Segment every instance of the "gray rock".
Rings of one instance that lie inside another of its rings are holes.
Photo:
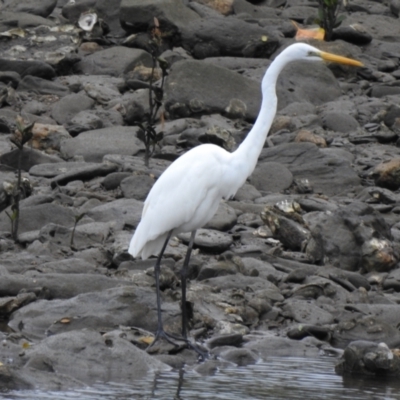
[[[30,292],[37,293],[38,298],[46,298],[47,300],[58,299],[68,299],[83,293],[102,291],[112,288],[124,286],[124,282],[109,278],[99,274],[92,274],[84,273],[80,274],[70,273],[66,274],[56,273],[51,273],[43,274],[40,272],[30,271],[23,275],[11,275],[3,276],[0,285],[0,292],[2,296],[14,296],[21,292]]]
[[[94,113],[89,111],[82,111],[77,114],[67,123],[66,128],[72,136],[76,136],[82,132],[92,130],[103,128],[103,122],[101,118]]]
[[[360,126],[359,125],[356,119],[351,116],[347,114],[341,113],[326,113],[323,117],[324,128],[338,132],[344,132],[342,133],[353,132]]]
[[[281,192],[291,186],[293,182],[293,176],[289,169],[282,164],[277,162],[262,162],[258,163],[255,169],[249,179],[251,184],[258,190],[262,192]]]
[[[294,101],[299,102],[306,102],[315,105],[319,105],[337,99],[341,94],[341,90],[338,82],[331,71],[325,65],[318,63],[313,64],[312,69],[307,61],[299,61],[291,63],[287,66],[278,79],[277,91],[278,99],[278,110],[285,108]]]
[[[125,198],[132,198],[138,200],[145,200],[154,183],[155,182],[153,178],[147,175],[134,175],[123,179],[120,183],[121,190]]]
[[[271,356],[290,357],[318,357],[319,353],[319,349],[313,346],[309,346],[306,342],[291,340],[287,338],[274,336],[267,336],[267,337],[250,342],[245,345],[244,348],[248,349],[259,355],[261,359],[266,360]]]
[[[121,223],[130,227],[136,227],[140,220],[143,206],[143,203],[135,199],[120,199],[101,205],[90,210],[87,214],[87,216],[97,221],[103,222],[116,221],[117,223]]]
[[[28,0],[22,3],[17,0],[12,0],[11,2],[7,2],[5,9],[10,11],[19,12],[24,12],[40,16],[46,18],[52,13],[55,8],[57,4],[57,0],[44,0],[46,1]]]
[[[75,65],[74,72],[79,74],[100,75],[109,75],[116,77],[128,72],[136,66],[139,65],[143,65],[149,67],[151,66],[152,60],[150,54],[143,50],[137,49],[132,49],[121,46],[116,46],[108,49],[98,51],[87,56]]]
[[[50,81],[47,79],[42,78],[38,76],[26,75],[21,81],[18,87],[18,91],[23,91],[27,92],[34,91],[43,95],[55,95],[61,97],[68,95],[70,92],[68,88],[61,84],[56,82]]]
[[[250,79],[244,78],[235,73],[220,67],[205,64],[199,61],[184,61],[176,62],[172,67],[166,82],[165,89],[166,97],[165,106],[171,117],[185,117],[200,114],[223,113],[230,103],[231,99],[239,99],[247,106],[246,119],[254,120],[258,114],[261,102],[260,85]]]
[[[69,376],[87,384],[93,384],[97,382],[111,382],[130,383],[135,380],[145,378],[152,373],[170,370],[170,367],[147,354],[145,351],[139,349],[128,341],[121,338],[106,339],[98,332],[89,329],[63,333],[47,338],[27,352],[27,360],[26,367],[41,370],[46,370],[49,374],[49,369],[63,375]]]
[[[131,286],[124,286],[105,290],[83,293],[69,299],[39,300],[21,308],[12,314],[9,325],[12,329],[20,332],[33,340],[40,340],[49,335],[57,335],[63,332],[74,331],[84,328],[88,329],[101,330],[108,328],[113,329],[117,326],[135,326],[151,332],[155,331],[157,327],[157,318],[155,294],[153,290]],[[165,326],[174,326],[174,322],[179,323],[178,303],[163,302],[163,310]],[[63,323],[62,318],[68,318]],[[66,277],[71,274],[65,274]]]
[[[290,143],[277,146],[263,150],[260,156],[260,160],[271,161],[276,161],[286,166],[293,175],[295,179],[308,179],[311,183],[315,192],[321,192],[330,195],[339,194],[350,190],[360,185],[360,179],[351,167],[349,160],[344,157],[346,151],[340,154],[326,153],[313,144],[309,143]]]
[[[35,206],[21,207],[20,214],[19,233],[23,233],[38,230],[48,223],[53,223],[70,227],[74,225],[74,213],[71,209],[55,204],[41,204]],[[9,226],[10,222],[8,217],[4,210],[0,215],[0,226]]]
[[[91,109],[95,103],[94,100],[85,95],[84,93],[80,92],[81,93],[67,95],[61,99],[53,105],[51,114],[54,119],[60,124],[64,124],[71,120],[75,115],[84,110]]]
[[[73,162],[66,162],[62,161],[57,163],[47,163],[39,164],[32,166],[29,170],[29,174],[33,176],[37,176],[42,177],[51,178],[62,174],[75,172],[87,168],[94,167],[100,165],[97,163]]]
[[[111,127],[84,132],[74,138],[66,140],[61,144],[61,152],[66,159],[76,156],[82,156],[88,162],[101,162],[106,154],[131,155],[137,154],[141,150],[145,148],[143,144],[136,136],[138,127]]]
[[[117,189],[120,185],[121,181],[131,176],[131,172],[115,172],[109,174],[104,178],[102,182],[102,186],[107,190],[113,190]]]
[[[227,204],[223,202],[221,202],[218,208],[216,213],[213,217],[204,227],[206,229],[212,229],[222,231],[229,231],[236,224],[237,220],[237,216],[235,210]]]
[[[74,170],[67,172],[58,175],[52,179],[50,183],[53,189],[58,185],[64,185],[71,181],[80,180],[88,180],[92,179],[96,177],[103,176],[116,171],[118,166],[102,163],[97,163],[99,164],[86,165],[81,168],[77,168]]]
[[[342,375],[351,375],[356,374],[360,376],[364,375],[368,377],[372,376],[387,377],[393,376],[397,377],[400,373],[400,359],[397,354],[392,352],[386,343],[382,342],[378,344],[370,341],[357,340],[351,343],[346,348],[339,363],[335,366],[335,371]]]
[[[205,251],[215,253],[221,253],[229,248],[233,244],[233,240],[231,235],[221,232],[216,231],[211,229],[198,229],[194,242],[194,246],[199,248]],[[182,233],[177,236],[185,242],[188,243],[190,238],[190,233]]]
[[[286,301],[282,309],[284,312],[286,317],[288,317],[300,323],[315,325],[328,325],[334,323],[334,316],[330,313],[324,310],[315,304],[311,303],[305,300],[301,300],[297,298],[292,301]]]

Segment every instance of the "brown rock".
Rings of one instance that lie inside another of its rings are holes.
[[[392,160],[377,165],[371,173],[376,185],[379,186],[394,190],[398,189],[400,186],[400,159],[392,159]]]
[[[298,132],[298,133],[295,139],[295,142],[309,142],[313,143],[319,147],[323,147],[321,148],[328,147],[324,138],[309,131],[304,129],[303,129]]]

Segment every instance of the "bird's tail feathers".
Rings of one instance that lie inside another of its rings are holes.
[[[128,251],[134,258],[140,257],[144,260],[150,256],[159,254],[166,239],[168,235],[168,232],[161,235],[157,237],[153,240],[146,241],[142,239],[137,229],[130,243]]]

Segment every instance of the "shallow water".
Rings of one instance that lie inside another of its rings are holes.
[[[400,399],[400,380],[364,379],[359,378],[345,379],[335,374],[334,369],[337,359],[329,358],[310,359],[298,358],[277,358],[271,357],[265,362],[250,366],[226,368],[212,376],[201,376],[192,372],[174,371],[160,374],[132,385],[108,384],[99,384],[94,387],[65,392],[21,391],[0,395],[0,399],[9,400],[65,400],[69,399],[90,400],[136,400],[159,399],[190,400],[205,399],[209,400],[280,399],[290,400],[346,399],[353,400],[362,399],[385,400]]]

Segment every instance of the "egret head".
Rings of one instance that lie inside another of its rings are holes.
[[[299,60],[322,61],[327,61],[342,64],[360,67],[364,65],[361,62],[345,57],[322,51],[314,47],[304,43],[296,43],[286,48],[280,55],[287,62]]]

